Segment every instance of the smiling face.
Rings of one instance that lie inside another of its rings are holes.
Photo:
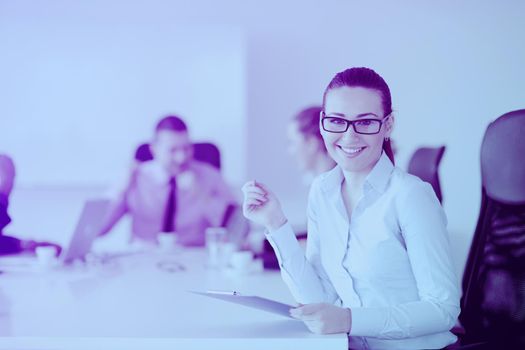
[[[381,155],[384,138],[390,136],[393,124],[393,115],[383,120],[384,114],[380,91],[368,88],[343,86],[328,91],[325,98],[324,112],[326,116],[333,116],[351,121],[366,119],[375,119],[384,121],[378,134],[367,135],[356,133],[351,125],[345,133],[336,133],[328,132],[321,128],[322,135],[329,154],[342,169],[349,172],[366,173],[372,169]]]

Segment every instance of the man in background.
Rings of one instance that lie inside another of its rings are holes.
[[[227,205],[236,203],[234,196],[218,170],[212,166],[194,159],[192,143],[186,125],[182,119],[176,116],[168,116],[158,122],[150,148],[153,159],[138,164],[132,171],[129,182],[124,190],[115,200],[108,216],[102,227],[100,235],[108,233],[124,214],[130,213],[132,221],[132,239],[156,243],[158,233],[174,233],[178,243],[188,246],[204,245],[206,227],[221,226]]]

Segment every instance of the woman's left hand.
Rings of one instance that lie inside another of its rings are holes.
[[[351,326],[351,311],[352,310],[325,303],[318,303],[312,304],[303,305],[293,309],[290,309],[290,315],[294,318],[303,321],[310,331],[317,334],[345,333],[350,332]]]

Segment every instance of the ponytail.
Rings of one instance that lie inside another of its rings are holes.
[[[388,138],[383,141],[383,149],[385,153],[394,165],[395,165],[394,154],[391,146],[391,142],[389,138]]]

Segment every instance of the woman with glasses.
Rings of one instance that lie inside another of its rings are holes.
[[[313,333],[349,333],[349,348],[427,349],[444,347],[456,341],[456,337],[450,332],[460,311],[458,282],[453,269],[444,213],[430,185],[394,166],[389,140],[394,124],[390,92],[387,84],[376,72],[367,68],[352,68],[336,74],[325,90],[320,118],[321,131],[328,153],[337,164],[335,168],[317,177],[311,187],[308,205],[308,234],[306,252],[301,249],[275,195],[262,183],[251,181],[243,186],[244,198],[243,208],[246,218],[267,227],[267,238],[278,256],[282,277],[300,306],[289,311],[293,317],[303,321]]]

